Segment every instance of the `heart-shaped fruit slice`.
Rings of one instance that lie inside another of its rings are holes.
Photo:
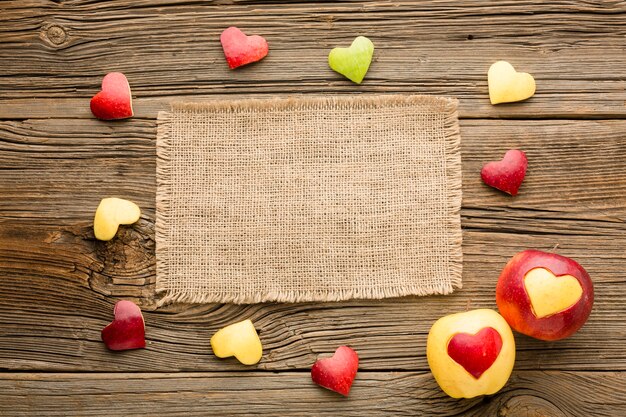
[[[323,387],[336,392],[345,396],[349,394],[354,379],[358,369],[358,355],[354,350],[347,346],[340,346],[331,358],[320,359],[316,361],[311,370],[311,375],[313,382]]]
[[[360,84],[364,78],[369,68],[372,58],[374,50],[374,45],[369,39],[363,36],[358,36],[352,43],[349,48],[333,48],[328,56],[328,60],[330,68],[346,77],[355,83]]]
[[[116,198],[106,198],[101,200],[96,212],[94,220],[94,231],[95,237],[99,240],[107,241],[112,239],[115,235],[118,229],[119,225],[126,225],[135,223],[140,219],[141,212],[138,206],[134,203],[127,200]]]
[[[236,27],[230,27],[223,31],[220,38],[224,53],[228,64],[231,69],[261,60],[268,54],[269,49],[267,41],[263,37],[256,35],[248,36]]]
[[[489,162],[481,169],[481,177],[485,184],[507,193],[513,196],[517,195],[519,189],[525,177],[528,163],[525,153],[519,150],[510,150],[505,153],[504,158],[500,161]]]
[[[132,101],[131,93],[129,84],[125,75],[118,72],[114,72],[106,75],[102,81],[102,90],[92,98],[90,104],[91,110],[95,117],[104,120],[125,119],[133,116]]]
[[[576,304],[581,298],[583,294],[583,289],[578,279],[571,275],[562,275],[557,277],[550,271],[544,268],[535,268],[528,272],[524,277],[524,286],[530,300],[533,313],[537,318],[542,318],[547,317],[565,310]]]
[[[262,356],[262,345],[256,330],[253,324],[250,320],[245,320],[240,322],[230,325],[220,330],[214,334],[210,341],[214,353],[217,357],[224,358],[233,356],[244,365],[252,365],[258,363]]]
[[[475,334],[461,333],[455,334],[450,340],[447,348],[449,356],[475,378],[479,379],[482,374],[491,367],[497,358],[502,347],[502,339],[498,331],[491,327],[485,327]]]
[[[488,74],[488,80],[490,100],[492,104],[521,101],[526,99],[534,95],[536,87],[534,78],[530,74],[526,73],[517,72],[511,64],[505,61],[499,61],[491,65]]]
[[[114,320],[101,331],[101,338],[109,350],[127,350],[132,349],[145,348],[145,326],[143,317],[140,308],[131,301],[121,300],[115,304],[114,311]]]

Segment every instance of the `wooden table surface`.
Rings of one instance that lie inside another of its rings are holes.
[[[70,416],[137,415],[328,415],[621,416],[626,415],[626,59],[626,1],[525,0],[494,3],[479,0],[279,2],[244,0],[193,1],[189,0],[94,1],[90,0],[17,0],[0,2],[0,369],[0,415]],[[313,94],[416,93],[459,97],[463,168],[464,288],[449,296],[327,303],[240,305],[177,305],[156,309],[154,240],[156,114],[175,99],[196,100]],[[428,369],[424,348],[429,327],[442,315],[478,307],[495,308],[494,286],[508,258],[524,248],[553,250],[579,260],[595,282],[596,302],[587,326],[568,340],[548,343],[516,335],[517,359],[511,381],[495,396],[465,400],[449,399],[438,387]],[[142,305],[147,325],[147,349],[118,353],[107,352],[99,332],[111,320],[113,303],[125,297]],[[208,343],[215,330],[246,317],[254,320],[265,348],[262,362],[246,368],[233,359],[217,360]],[[317,357],[331,354],[341,343],[353,346],[362,360],[349,399],[314,386],[308,372]],[[537,94],[527,102],[496,106],[488,104],[486,69],[500,58],[536,76]],[[89,100],[98,90],[104,73],[124,71],[132,87],[136,117],[122,122],[99,122],[90,113]],[[530,169],[519,196],[512,198],[483,185],[478,174],[484,162],[500,158],[510,147],[526,150]],[[142,219],[110,242],[95,241],[91,225],[99,199],[113,195],[129,198],[143,207]],[[219,44],[219,33],[230,24],[267,37],[271,50],[264,62],[230,72]],[[376,55],[363,85],[354,85],[329,69],[326,60],[332,46],[347,46],[359,33],[373,39]]]

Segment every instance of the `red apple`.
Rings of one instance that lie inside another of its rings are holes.
[[[587,272],[575,260],[552,253],[548,253],[536,250],[526,250],[517,254],[507,263],[498,280],[496,291],[496,300],[500,312],[512,328],[521,333],[539,339],[549,341],[558,340],[571,336],[585,323],[592,309],[594,297],[593,284]]]
[[[311,370],[311,375],[313,382],[323,387],[336,392],[345,396],[349,394],[354,379],[358,369],[358,355],[354,350],[346,346],[340,346],[331,358],[320,359],[316,361]]]
[[[263,37],[256,35],[248,36],[236,27],[230,27],[222,32],[220,39],[228,65],[232,69],[263,59],[268,53],[269,49],[267,41]]]
[[[103,341],[109,350],[127,350],[132,349],[145,348],[145,326],[143,317],[140,308],[131,301],[121,300],[115,304],[114,311],[114,320],[102,330],[101,335]]]
[[[109,120],[129,118],[133,116],[131,91],[128,81],[124,74],[115,72],[106,75],[102,81],[102,90],[92,98],[90,104],[91,110],[95,117],[104,120]]]
[[[513,196],[517,195],[519,189],[525,177],[528,163],[525,153],[519,150],[508,150],[505,154],[502,160],[487,163],[481,170],[481,177],[486,184],[497,189],[507,193]]]

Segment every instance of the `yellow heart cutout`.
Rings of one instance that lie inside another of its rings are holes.
[[[532,75],[527,73],[517,72],[511,64],[505,61],[499,61],[491,65],[488,74],[489,93],[491,104],[495,104],[520,101],[527,99],[534,95],[536,88],[535,81]]]
[[[574,276],[570,275],[555,276],[551,271],[543,268],[535,268],[528,272],[524,278],[524,286],[529,297],[534,315],[538,318],[544,318],[565,310],[578,302],[582,296],[583,292],[581,284]]]
[[[217,357],[224,358],[233,356],[243,364],[248,365],[252,365],[258,363],[262,357],[262,345],[257,332],[253,324],[250,320],[246,320],[230,325],[220,330],[211,337],[210,343],[214,353]]]
[[[107,241],[112,239],[115,235],[118,229],[119,225],[126,225],[134,223],[139,220],[141,213],[140,208],[134,203],[127,200],[116,198],[106,198],[101,200],[94,217],[94,231],[95,237],[99,240]]]

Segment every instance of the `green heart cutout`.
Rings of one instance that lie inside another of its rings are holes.
[[[328,61],[330,68],[346,77],[357,84],[361,83],[367,72],[371,62],[374,50],[374,45],[369,39],[363,36],[358,36],[352,43],[349,48],[336,48],[332,49],[328,57]]]

